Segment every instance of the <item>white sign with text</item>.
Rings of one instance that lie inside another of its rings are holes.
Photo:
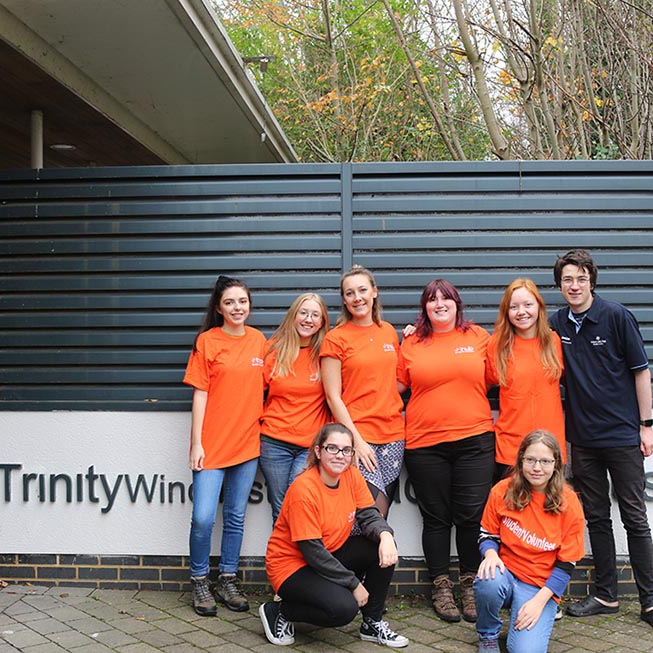
[[[188,531],[191,511],[192,475],[187,466],[190,414],[177,412],[3,412],[0,453],[0,553],[55,553],[117,555],[186,555],[188,551]],[[392,508],[389,520],[394,529],[401,557],[422,557],[420,516],[403,472],[399,500]],[[246,520],[242,556],[262,556],[271,530],[271,515],[263,478],[259,472],[252,492]],[[619,555],[627,555],[626,537],[613,500],[613,518]],[[650,522],[653,517],[653,459],[647,461],[647,505]],[[220,519],[218,515],[213,541],[213,554],[219,554]]]

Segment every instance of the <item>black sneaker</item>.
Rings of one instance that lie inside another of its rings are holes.
[[[217,612],[217,607],[213,596],[210,590],[210,585],[208,580],[208,576],[201,576],[199,577],[191,577],[192,591],[192,601],[193,607],[196,613],[201,616],[215,616]]]
[[[259,613],[264,629],[266,637],[270,643],[283,646],[294,644],[295,640],[294,635],[294,625],[284,617],[280,610],[281,605],[281,601],[273,601],[261,604],[259,608]]]
[[[409,640],[405,637],[393,631],[389,626],[388,622],[383,620],[379,621],[374,621],[368,617],[364,617],[360,629],[360,638],[364,641],[370,641],[393,648],[403,648],[409,644]]]
[[[216,583],[213,588],[217,598],[218,598],[225,604],[227,608],[233,611],[240,612],[249,610],[249,604],[241,589],[239,580],[236,574],[226,574],[224,573],[219,575]]]

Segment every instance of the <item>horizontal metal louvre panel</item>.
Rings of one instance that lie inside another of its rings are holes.
[[[191,391],[182,384],[183,371],[212,286],[220,273],[245,279],[252,290],[254,307],[249,323],[269,335],[280,322],[292,300],[303,290],[320,290],[331,305],[338,306],[337,287],[341,269],[340,167],[336,166],[205,166],[42,171],[38,174],[12,170],[0,177],[0,230],[0,268],[3,290],[0,296],[0,369],[3,380],[0,398],[3,409],[51,409],[188,410]]]
[[[529,276],[539,285],[551,311],[562,305],[559,292],[553,287],[552,267],[557,255],[577,246],[591,250],[600,268],[598,290],[604,298],[625,303],[638,317],[651,359],[653,349],[653,162],[483,162],[475,163],[315,164],[184,166],[0,172],[0,376],[0,407],[7,409],[48,410],[53,409],[188,410],[191,391],[180,383],[190,347],[215,278],[222,273],[244,278],[253,292],[253,309],[249,323],[269,334],[278,326],[292,300],[302,291],[315,290],[325,296],[333,322],[340,306],[338,283],[342,267],[352,260],[372,269],[380,288],[385,318],[399,327],[415,319],[422,287],[433,278],[446,277],[460,289],[469,317],[491,329],[504,287],[517,276]]]
[[[510,162],[465,164],[403,164],[392,167],[379,164],[361,164],[353,168],[353,260],[373,270],[382,292],[386,318],[398,325],[414,321],[422,289],[427,282],[438,277],[447,278],[458,287],[466,306],[466,315],[491,330],[504,289],[516,276],[528,276],[538,284],[551,313],[562,305],[561,295],[553,285],[552,267],[558,255],[579,246],[591,250],[600,268],[598,291],[605,299],[622,302],[632,309],[640,322],[649,355],[653,359],[653,165],[649,162]]]

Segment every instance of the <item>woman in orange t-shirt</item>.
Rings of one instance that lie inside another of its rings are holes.
[[[447,280],[437,279],[427,285],[421,295],[421,309],[413,335],[406,337],[402,345],[398,378],[401,386],[411,388],[411,396],[406,408],[406,442],[405,463],[423,521],[422,544],[432,585],[432,603],[435,613],[444,621],[460,621],[461,615],[453,597],[453,584],[449,577],[451,529],[455,526],[457,551],[459,559],[462,615],[466,621],[476,621],[473,593],[473,582],[480,560],[477,544],[481,516],[491,485],[494,461],[494,437],[491,410],[486,394],[485,367],[486,350],[489,334],[482,328],[464,319],[462,301],[456,288]]]
[[[371,494],[359,470],[351,465],[355,454],[352,432],[342,424],[332,423],[321,427],[310,448],[306,471],[300,474],[288,490],[268,544],[266,555],[266,569],[271,585],[282,600],[264,603],[258,608],[266,637],[272,644],[289,645],[294,643],[294,620],[324,627],[337,627],[350,623],[360,609],[363,619],[360,629],[360,638],[395,648],[407,646],[409,640],[394,632],[382,618],[387,591],[398,557],[392,530],[376,508]],[[356,519],[360,525],[362,535],[351,535],[352,525]]]
[[[549,328],[546,306],[534,282],[525,278],[517,278],[507,286],[501,301],[493,333],[488,346],[487,367],[488,383],[500,385],[500,402],[499,415],[495,425],[496,437],[496,458],[494,483],[503,478],[514,463],[521,441],[525,435],[535,429],[545,429],[555,434],[561,449],[563,463],[566,463],[564,417],[560,392],[560,379],[563,372],[562,352],[560,338]]]
[[[259,421],[263,402],[263,358],[265,350],[265,338],[261,332],[244,324],[250,312],[251,298],[247,287],[241,280],[220,276],[211,295],[202,326],[195,340],[183,381],[193,387],[191,441],[189,465],[193,473],[193,507],[190,535],[190,567],[194,610],[201,616],[216,615],[216,607],[208,580],[211,537],[221,490],[224,490],[223,525],[219,574],[214,590],[218,598],[231,610],[242,612],[250,608],[241,591],[237,575],[248,498],[256,474],[260,443]]]
[[[322,341],[329,327],[329,319],[326,306],[322,298],[314,293],[303,293],[293,301],[282,323],[269,340],[263,372],[265,384],[268,391],[261,424],[261,450],[259,462],[266,481],[268,498],[272,509],[273,523],[277,518],[287,489],[298,474],[305,469],[309,446],[318,430],[331,419],[319,373],[319,354]]]
[[[499,652],[498,639],[502,626],[500,611],[504,608],[510,609],[510,625],[508,629],[507,650],[511,653],[546,653],[559,601],[565,590],[576,562],[584,556],[584,515],[578,496],[564,481],[561,451],[556,436],[544,430],[534,430],[521,441],[512,476],[501,481],[493,487],[482,517],[479,548],[483,557],[474,585],[478,616],[476,627],[480,642],[479,650]]]
[[[334,419],[348,427],[354,435],[357,460],[381,514],[386,518],[398,484],[402,464],[404,445],[403,403],[397,388],[398,336],[393,326],[381,319],[381,307],[376,284],[370,271],[356,264],[341,277],[342,312],[334,329],[327,333],[323,342],[320,355],[322,377],[328,404]]]

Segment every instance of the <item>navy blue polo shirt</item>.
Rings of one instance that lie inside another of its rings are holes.
[[[648,360],[637,320],[631,312],[620,304],[604,300],[596,294],[577,334],[577,324],[570,316],[570,308],[564,307],[551,317],[551,325],[561,338],[565,370],[566,401],[565,422],[567,440],[582,447],[606,447],[640,445],[639,413],[633,372],[648,368]]]

